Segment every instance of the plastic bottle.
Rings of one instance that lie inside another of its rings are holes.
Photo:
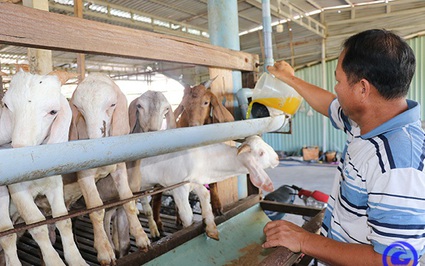
[[[248,112],[247,116],[249,117],[252,106],[255,102],[259,103],[271,108],[277,109],[283,112],[288,115],[294,115],[297,111],[300,106],[302,101],[302,97],[291,87],[282,81],[276,78],[269,73],[265,72],[261,76],[257,82],[255,87],[253,91],[252,100],[248,108]]]

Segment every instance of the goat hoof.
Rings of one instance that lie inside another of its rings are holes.
[[[223,215],[223,209],[221,208],[217,208],[213,210],[214,215],[215,217]]]
[[[145,252],[145,253],[149,251],[150,248],[151,250],[151,245],[149,245],[145,247],[139,247],[139,249],[141,252]]]
[[[207,234],[206,232],[207,236],[215,240],[219,241],[219,237],[218,232],[207,232]]]
[[[116,262],[115,260],[111,260],[111,262],[104,261],[100,261],[100,265],[103,266],[116,266]]]
[[[159,236],[152,237],[152,241],[155,242],[160,240],[164,235],[163,234],[159,234],[161,235]]]

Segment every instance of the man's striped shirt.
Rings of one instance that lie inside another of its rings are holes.
[[[407,242],[415,248],[418,255],[422,255],[424,251],[425,239],[425,176],[424,169],[425,147],[425,139],[420,120],[420,105],[416,102],[407,100],[409,109],[364,135],[360,135],[360,129],[354,122],[344,115],[338,101],[334,100],[330,105],[329,113],[333,126],[346,132],[348,138],[340,161],[331,196],[329,200],[321,232],[325,236],[342,242],[368,244],[373,245],[375,251],[382,254],[386,247],[397,241]]]

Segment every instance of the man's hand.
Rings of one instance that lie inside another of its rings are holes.
[[[264,248],[268,248],[272,247],[281,246],[286,247],[295,253],[302,252],[303,243],[310,233],[298,226],[290,222],[282,220],[278,220],[267,223],[263,230],[266,236],[266,242],[261,246]]]
[[[285,82],[286,82],[292,78],[294,77],[294,70],[287,62],[283,61],[279,61],[275,62],[274,66],[267,66],[267,70],[276,77],[280,79]]]

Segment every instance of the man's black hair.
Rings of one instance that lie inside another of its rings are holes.
[[[416,68],[415,56],[410,46],[399,36],[389,31],[381,29],[371,29],[359,33],[348,38],[343,44],[344,56],[342,63],[342,68],[346,75],[350,84],[356,83],[364,78],[374,85],[380,94],[387,99],[393,99],[406,96]]]

